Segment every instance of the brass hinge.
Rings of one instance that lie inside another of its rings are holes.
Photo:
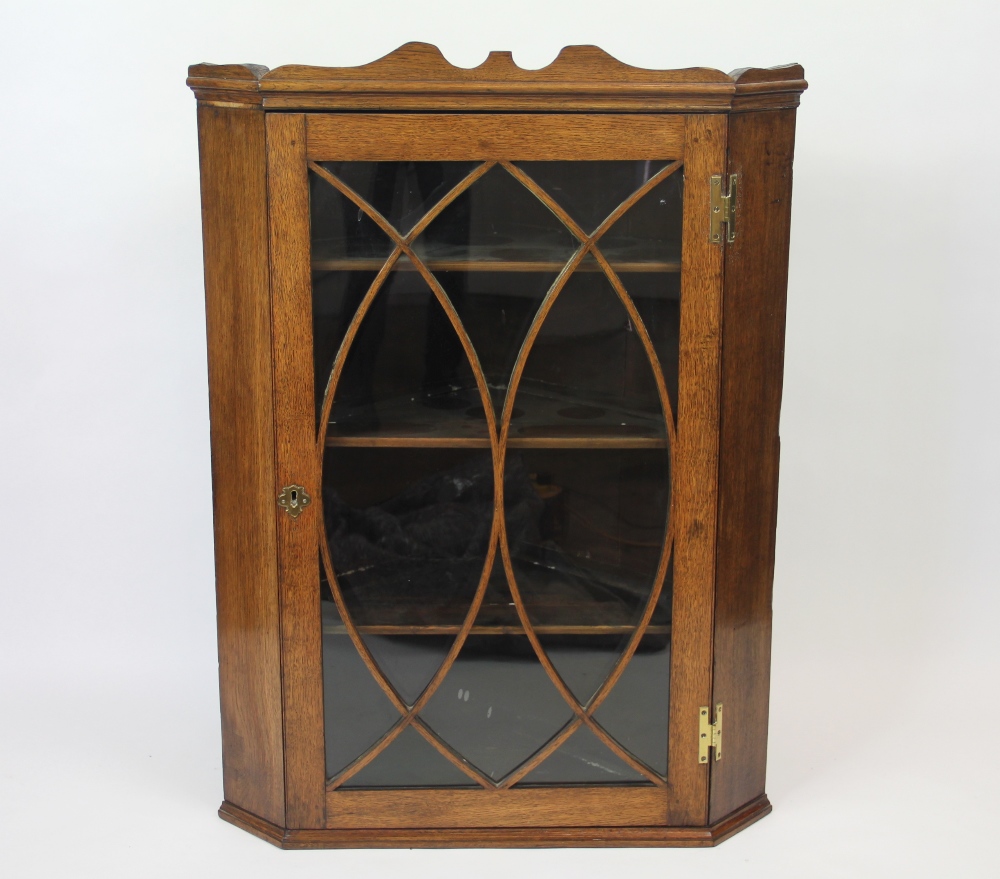
[[[702,706],[699,710],[699,763],[704,764],[709,762],[708,752],[710,747],[714,749],[716,762],[722,758],[722,741],[723,703],[716,703],[715,710],[716,718],[714,723],[710,723],[710,707]]]
[[[710,240],[714,243],[721,244],[723,240],[721,227],[724,222],[727,227],[726,241],[734,242],[736,233],[735,218],[737,199],[738,174],[729,174],[729,194],[723,194],[722,183],[722,175],[712,175],[711,180],[711,213]]]

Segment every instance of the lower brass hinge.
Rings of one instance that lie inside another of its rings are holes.
[[[724,194],[722,186],[723,180],[722,175],[715,175],[711,176],[710,195],[710,239],[712,243],[721,244],[723,240],[722,235],[722,224],[726,223],[726,241],[731,242],[735,241],[736,229],[735,218],[737,203],[738,174],[729,174],[729,192]]]
[[[714,749],[716,762],[722,758],[722,738],[723,706],[721,702],[716,704],[715,711],[716,718],[714,723],[710,722],[710,707],[702,706],[699,710],[699,764],[709,763],[709,747]]]

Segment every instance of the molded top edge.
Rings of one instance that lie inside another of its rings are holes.
[[[219,65],[204,63],[191,66],[188,73],[193,87],[200,84],[197,80],[236,80],[245,86],[256,82],[260,91],[285,90],[294,82],[312,85],[311,92],[319,83],[328,83],[331,89],[346,90],[336,84],[362,81],[443,83],[454,84],[483,82],[504,83],[530,83],[659,84],[695,84],[785,83],[802,82],[803,68],[796,64],[767,69],[745,68],[729,74],[710,68],[659,70],[640,68],[623,63],[594,45],[566,46],[548,66],[538,69],[527,69],[517,66],[510,51],[492,51],[483,63],[474,68],[462,68],[451,64],[436,46],[427,43],[411,42],[370,63],[353,67],[324,67],[301,65],[287,65],[271,70],[260,65],[238,64]]]

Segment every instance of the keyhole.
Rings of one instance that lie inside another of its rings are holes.
[[[293,506],[297,505],[298,494],[296,490],[292,490],[291,495],[291,502]]]

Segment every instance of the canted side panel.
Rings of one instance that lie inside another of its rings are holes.
[[[723,759],[712,765],[710,821],[715,821],[764,793],[770,665],[771,607],[777,498],[780,402],[781,398],[795,110],[733,114],[729,129],[729,173],[739,174],[736,239],[726,247],[723,325],[723,359],[714,682],[713,701],[724,703]]]
[[[282,748],[279,625],[273,496],[274,452],[265,170],[264,114],[260,111],[200,106],[199,118],[210,398],[224,788],[226,800],[275,824],[284,824],[284,781]]]
[[[322,643],[318,557],[319,509],[319,461],[315,450],[309,222],[309,200],[305,154],[305,120],[301,114],[270,114],[267,119],[268,176],[272,294],[273,298],[276,480],[271,493],[275,497],[285,485],[302,485],[315,502],[296,517],[278,512],[278,566],[280,586],[286,795],[286,828],[323,828],[325,797],[322,668]]]

